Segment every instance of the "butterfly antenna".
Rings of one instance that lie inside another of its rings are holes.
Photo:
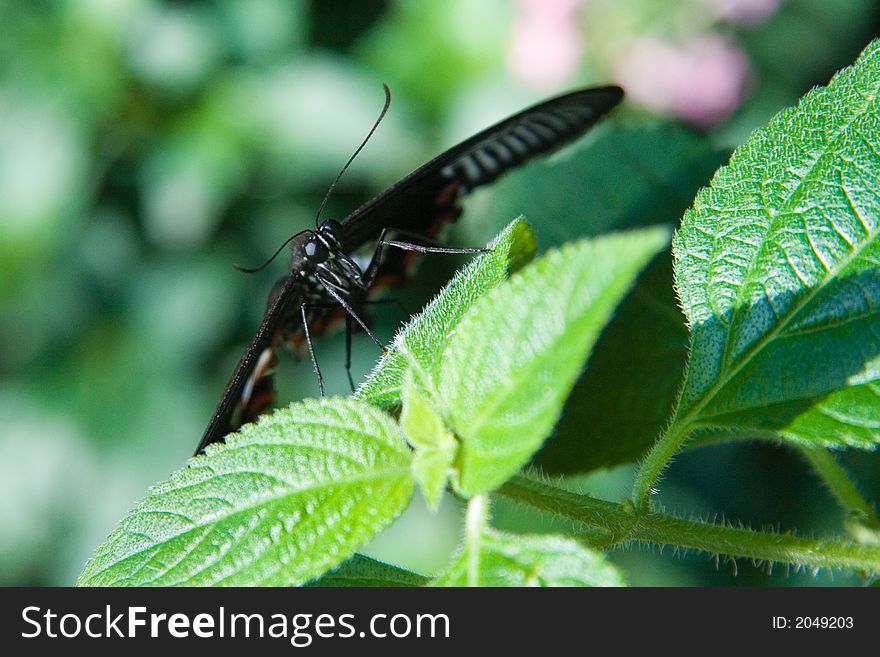
[[[344,173],[368,142],[386,114],[391,102],[391,95],[390,90],[387,84],[383,83],[383,87],[385,94],[385,100],[384,105],[376,121],[363,141],[339,172],[335,179],[329,187],[317,211],[315,222],[317,227],[322,212],[328,199]]]
[[[259,272],[269,265],[292,240],[301,235],[312,231],[308,230],[304,230],[293,235],[280,245],[274,254],[262,264],[255,268],[246,268],[234,263],[233,267],[237,270],[244,273],[251,274]]]

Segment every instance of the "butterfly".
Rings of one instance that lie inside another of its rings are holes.
[[[456,220],[462,211],[462,199],[474,188],[487,184],[539,154],[549,153],[581,136],[621,101],[624,91],[615,85],[577,90],[534,105],[486,129],[437,156],[352,212],[344,220],[327,219],[315,228],[293,235],[276,254],[289,242],[291,255],[288,271],[272,288],[263,320],[235,368],[197,448],[196,454],[265,412],[274,402],[272,376],[282,344],[297,350],[307,346],[322,395],[323,382],[312,345],[312,338],[344,316],[347,330],[347,362],[350,358],[350,337],[354,322],[384,349],[356,310],[380,284],[389,285],[400,283],[415,253],[474,253],[483,249],[457,249],[438,246],[433,240],[445,225]],[[390,105],[390,91],[385,86],[386,102],[378,121],[349,161],[349,165],[375,130]],[[368,260],[358,256],[357,252],[369,246]]]

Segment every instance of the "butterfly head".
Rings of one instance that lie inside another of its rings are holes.
[[[323,236],[333,242],[339,247],[343,230],[342,224],[339,221],[332,219],[327,219],[321,223],[318,232]]]
[[[325,241],[317,234],[313,234],[302,246],[302,255],[306,263],[313,265],[319,265],[327,261],[330,256],[330,249]]]
[[[292,243],[293,257],[291,269],[303,275],[315,276],[319,279],[341,290],[347,290],[363,287],[362,272],[355,261],[342,250],[343,227],[337,220],[329,219],[322,222],[317,231],[306,232],[301,240],[296,240]]]
[[[339,253],[341,249],[341,242],[342,226],[337,220],[329,219],[323,222],[317,231],[309,231],[307,239],[301,245],[301,255],[308,264],[315,266],[325,263],[331,256]],[[299,246],[295,241],[294,250]]]

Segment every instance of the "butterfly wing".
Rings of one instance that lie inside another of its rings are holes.
[[[220,441],[229,433],[236,430],[245,422],[255,418],[271,401],[272,392],[270,375],[282,337],[282,324],[287,308],[296,304],[297,292],[301,287],[295,277],[289,275],[273,293],[269,305],[259,328],[240,359],[196,450],[196,454],[202,452],[207,445]],[[247,387],[255,388],[254,392],[244,394]],[[270,396],[269,400],[264,399],[266,394]]]
[[[551,152],[580,137],[604,115],[620,102],[624,94],[620,87],[608,86],[580,90],[556,97],[533,106],[494,125],[441,154],[353,212],[343,221],[344,231],[343,249],[350,252],[377,238],[383,228],[397,228],[433,238],[443,225],[456,219],[460,213],[462,197],[474,188],[490,183],[503,174],[538,155]]]

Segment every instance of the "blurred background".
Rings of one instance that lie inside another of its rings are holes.
[[[511,218],[525,212],[544,248],[576,237],[647,223],[674,223],[712,172],[751,131],[855,58],[880,25],[880,10],[872,0],[359,0],[229,0],[178,2],[154,0],[0,0],[0,479],[0,585],[70,585],[93,550],[148,487],[186,463],[245,344],[257,328],[273,278],[286,267],[283,256],[266,271],[246,277],[231,265],[257,266],[287,237],[310,224],[325,189],[374,121],[383,103],[382,81],[392,87],[392,109],[372,140],[342,180],[325,214],[338,218],[448,146],[535,101],[576,86],[615,82],[627,89],[627,103],[587,139],[474,195],[449,239],[454,244],[480,246]],[[624,340],[629,362],[594,357],[570,405],[596,422],[580,425],[621,433],[619,445],[566,470],[551,443],[538,461],[547,471],[573,474],[571,485],[614,500],[626,495],[632,474],[626,445],[650,442],[669,410],[654,394],[670,402],[683,364],[685,336],[671,293],[668,258],[655,263],[658,296],[668,295],[667,340],[657,352],[654,321],[629,321],[629,336],[608,336],[606,354]],[[795,453],[765,444],[731,444],[694,449],[678,458],[664,482],[660,503],[679,514],[820,534],[842,532],[840,512]],[[821,585],[858,583],[852,576],[789,570],[637,548],[611,554],[634,585]],[[418,502],[366,551],[376,556],[428,574],[444,566],[459,537],[461,508],[451,497],[433,517]],[[416,312],[462,261],[437,255],[397,295],[405,308]],[[288,357],[277,377],[285,402],[318,393],[310,365]],[[327,336],[317,348],[331,391],[347,394],[342,336]],[[871,500],[880,497],[875,454],[845,454],[843,460]],[[520,531],[544,531],[554,523],[498,503],[497,524]],[[405,314],[393,305],[374,316],[375,331],[388,342]],[[362,334],[355,342],[355,372],[358,379],[380,355]],[[610,369],[621,379],[607,388]]]

